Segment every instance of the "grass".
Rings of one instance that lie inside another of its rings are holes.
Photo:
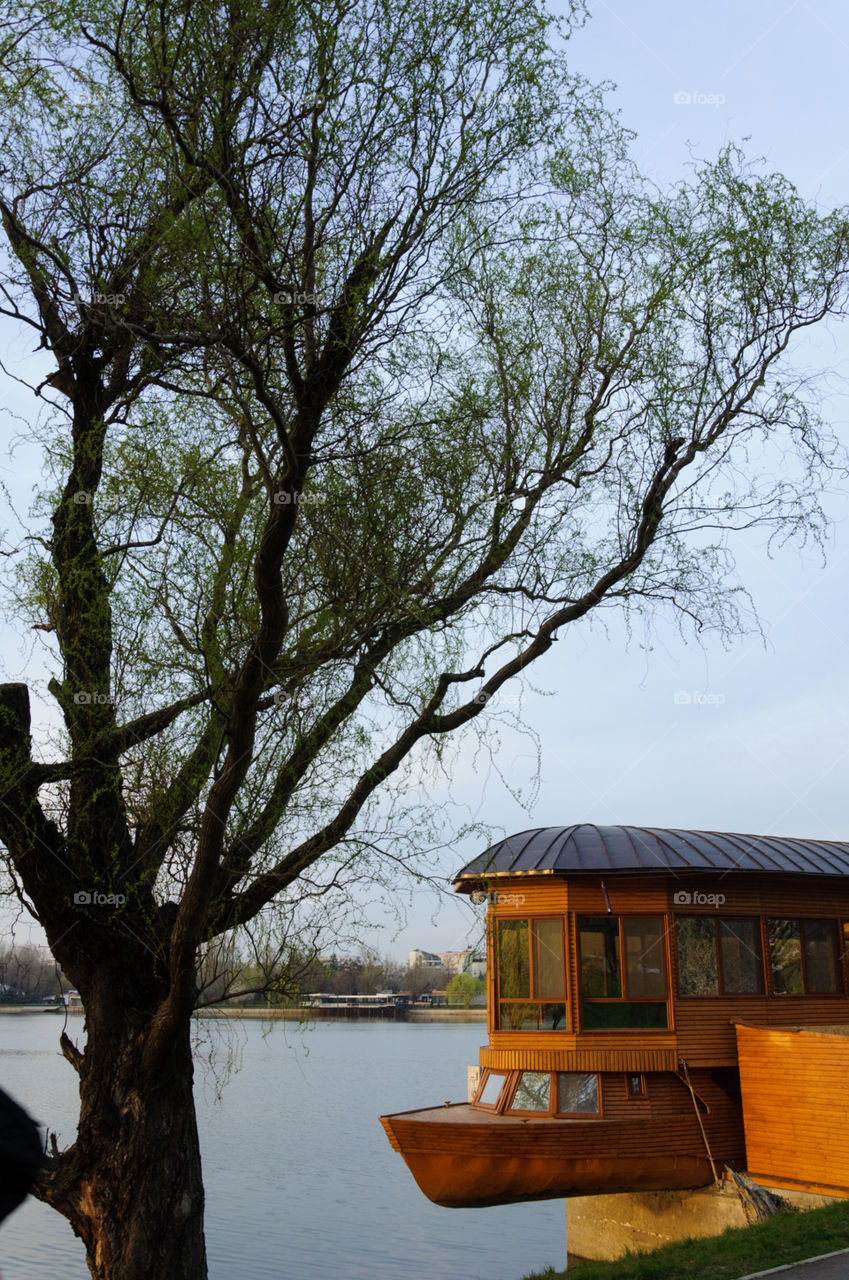
[[[524,1280],[696,1280],[737,1280],[742,1276],[849,1247],[849,1201],[842,1201],[811,1211],[782,1210],[766,1221],[746,1228],[729,1228],[719,1236],[675,1242],[650,1253],[629,1254],[614,1262],[587,1262],[569,1268],[568,1272],[551,1269],[529,1276]]]

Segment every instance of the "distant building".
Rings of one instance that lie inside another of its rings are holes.
[[[473,977],[485,977],[486,965],[485,957],[475,953],[472,949],[434,953],[416,949],[409,953],[408,964],[410,968],[423,968],[442,969],[448,973],[453,974],[464,972],[468,973]]]

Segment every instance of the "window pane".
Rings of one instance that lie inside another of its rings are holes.
[[[501,998],[530,997],[528,920],[501,920],[498,924],[498,970]]]
[[[557,1077],[557,1111],[561,1113],[599,1113],[597,1076],[593,1074],[558,1072]]]
[[[506,1074],[497,1074],[490,1072],[487,1077],[477,1101],[485,1104],[494,1106],[497,1102],[500,1093],[506,1078]]]
[[[720,941],[722,952],[723,990],[725,994],[763,994],[763,979],[758,922],[754,920],[735,920],[725,919],[720,921]]]
[[[620,970],[618,918],[614,917],[586,918],[580,918],[581,980],[582,995],[590,997],[620,997],[622,993]]]
[[[635,999],[646,998],[651,999],[664,998],[666,993],[663,921],[657,917],[626,917],[622,920],[626,974],[626,996]]]
[[[534,995],[541,999],[563,999],[565,995],[565,981],[563,947],[563,920],[538,920],[533,923]]]
[[[705,917],[678,917],[676,921],[679,968],[679,983],[681,996],[710,996],[719,994],[718,970],[714,919]]]
[[[499,1025],[501,1030],[538,1030],[539,1018],[539,1008],[536,1004],[503,1002],[500,1005],[500,1020]]]
[[[587,1030],[658,1028],[667,1028],[667,1006],[665,1002],[640,1002],[631,1003],[624,1001],[601,1002],[585,1001],[582,1007],[583,1028]]]
[[[539,1006],[539,1028],[542,1029],[562,1031],[566,1029],[565,1017],[566,1013],[566,1007],[564,1003],[556,1004],[543,1004]]]
[[[800,925],[798,919],[768,920],[768,932],[774,989],[777,994],[803,994],[801,954]]]
[[[836,921],[804,921],[804,928],[808,991],[816,993],[835,993],[841,990],[838,963],[838,949]]]
[[[547,1112],[549,1108],[550,1072],[523,1072],[510,1109],[514,1110],[537,1111]]]

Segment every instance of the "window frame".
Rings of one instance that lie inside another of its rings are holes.
[[[667,1034],[674,1030],[674,1012],[669,945],[669,912],[634,911],[612,912],[602,916],[597,913],[575,912],[575,932],[576,984],[580,1031],[590,1034]],[[621,996],[585,997],[583,993],[583,959],[581,939],[582,933],[582,920],[615,919],[618,924],[619,960]],[[652,997],[632,997],[627,994],[627,954],[624,942],[624,922],[628,919],[650,919],[659,921],[661,926],[661,957],[665,994],[662,998]],[[617,1005],[639,1004],[666,1005],[666,1025],[662,1027],[586,1027],[583,1013],[585,1002],[592,1004]]]
[[[495,1015],[494,1022],[496,1031],[514,1034],[543,1034],[547,1035],[572,1034],[570,998],[570,965],[568,917],[565,913],[549,912],[541,912],[527,915],[494,915],[493,920],[493,938]],[[555,921],[560,924],[562,949],[563,999],[559,1000],[549,997],[539,997],[534,994],[536,986],[536,969],[533,927],[538,921]],[[500,928],[503,923],[525,923],[528,928],[528,961],[529,997],[503,997],[501,993],[502,979],[500,957]],[[502,1023],[502,1005],[524,1005],[539,1008],[546,1005],[562,1004],[564,1008],[563,1026],[558,1028],[532,1027],[511,1028]]]
[[[504,1099],[506,1086],[511,1084],[511,1077],[514,1073],[509,1070],[498,1068],[484,1068],[475,1094],[471,1104],[493,1114],[497,1114],[499,1103]],[[494,1104],[485,1103],[479,1100],[483,1092],[484,1087],[491,1076],[499,1076],[503,1077],[501,1088]],[[509,1095],[512,1097],[512,1087]]]
[[[843,949],[847,926],[842,917],[793,916],[763,915],[763,928],[765,955],[769,955],[768,973],[769,997],[778,1000],[820,998],[826,999],[845,998],[847,993]],[[797,921],[800,927],[800,959],[803,988],[802,992],[780,992],[775,989],[774,974],[769,929],[770,921]],[[808,966],[805,927],[808,923],[820,924],[828,923],[834,926],[836,942],[835,968],[837,979],[837,991],[810,991],[808,979]]]
[[[686,1001],[705,999],[709,1000],[728,999],[764,999],[769,995],[766,960],[768,939],[765,927],[765,917],[756,915],[721,915],[710,912],[681,911],[673,914],[677,982],[676,987],[676,998]],[[684,994],[681,989],[681,950],[679,946],[678,919],[703,919],[712,920],[714,924],[714,952],[716,959],[719,990],[715,993],[704,993]],[[725,992],[724,963],[722,952],[721,925],[723,921],[732,921],[752,921],[756,927],[755,932],[760,950],[762,989],[758,992]]]
[[[508,1116],[515,1116],[523,1118],[536,1117],[546,1117],[558,1119],[593,1121],[603,1118],[603,1100],[600,1073],[596,1071],[572,1072],[561,1069],[552,1069],[547,1072],[549,1076],[549,1107],[547,1111],[512,1109],[512,1104],[520,1083],[522,1075],[527,1071],[537,1074],[546,1074],[546,1071],[537,1071],[532,1068],[519,1068],[510,1073],[513,1077],[507,1095],[499,1095],[504,1103],[501,1114]],[[561,1112],[556,1110],[558,1092],[557,1085],[558,1074],[572,1074],[594,1076],[596,1083],[596,1093],[597,1109],[593,1111],[577,1111]]]
[[[647,1100],[647,1088],[645,1078],[645,1074],[641,1072],[625,1072],[625,1090],[626,1098],[630,1101]],[[637,1091],[631,1090],[631,1081],[637,1080],[639,1087]]]

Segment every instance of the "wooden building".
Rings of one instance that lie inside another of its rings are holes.
[[[391,1143],[400,1151],[424,1193],[441,1205],[469,1206],[566,1196],[708,1185],[724,1165],[747,1165],[735,1023],[771,1028],[849,1025],[849,975],[844,942],[849,924],[849,843],[584,824],[527,831],[498,843],[460,871],[454,889],[488,901],[488,1044],[480,1050],[481,1077],[474,1101],[381,1117]]]

